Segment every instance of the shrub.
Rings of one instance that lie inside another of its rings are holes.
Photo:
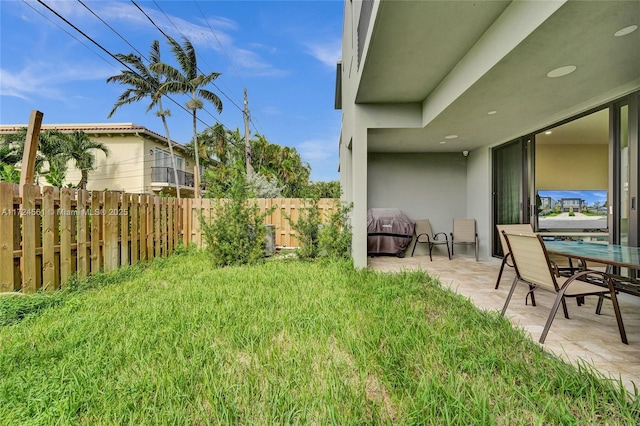
[[[329,221],[322,226],[319,235],[319,250],[321,255],[331,258],[342,259],[347,259],[350,257],[352,236],[350,223],[348,221],[352,205],[345,205],[336,200],[336,211],[330,216]]]
[[[304,207],[300,208],[300,215],[296,221],[292,221],[291,217],[285,215],[291,226],[297,233],[298,239],[301,245],[297,252],[298,257],[306,259],[314,259],[319,257],[340,258],[345,259],[350,256],[351,240],[351,228],[348,222],[348,216],[351,206],[345,206],[336,201],[336,210],[329,218],[327,222],[323,222],[318,198],[307,199]]]
[[[200,220],[208,250],[212,253],[214,264],[218,266],[240,265],[257,263],[264,258],[264,251],[266,240],[266,228],[264,224],[264,218],[271,213],[270,209],[262,214],[256,201],[250,199],[253,195],[248,185],[244,174],[240,171],[235,171],[227,194],[229,198],[219,200],[214,209],[214,217],[209,223],[200,215]]]
[[[320,210],[318,204],[319,200],[315,198],[305,200],[304,207],[299,208],[299,218],[294,222],[291,217],[285,214],[285,218],[289,223],[292,229],[297,232],[297,236],[300,246],[296,253],[300,258],[309,259],[317,258],[319,251],[319,232],[322,224]]]

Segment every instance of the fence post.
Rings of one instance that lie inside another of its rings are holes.
[[[14,221],[18,220],[17,211],[14,210],[13,197],[13,184],[6,182],[0,182],[0,292],[8,292],[17,290],[17,284],[14,280],[14,240],[16,237],[14,234]]]
[[[25,184],[22,188],[22,202],[21,206],[22,220],[22,261],[21,265],[22,273],[22,288],[23,292],[35,293],[38,289],[37,275],[36,247],[39,234],[36,229],[36,197],[39,196],[39,186],[31,184]]]
[[[42,226],[42,257],[43,279],[42,288],[47,291],[54,290],[57,288],[56,282],[55,253],[55,238],[58,231],[56,220],[56,214],[54,202],[54,187],[47,186],[42,189],[42,197],[41,214],[43,219]]]
[[[129,250],[130,244],[129,240],[130,234],[130,227],[129,223],[130,217],[129,204],[130,194],[122,193],[120,197],[120,205],[118,209],[118,213],[120,222],[120,253],[120,265],[125,266],[130,265],[130,259]]]
[[[135,194],[131,194],[131,201],[130,213],[131,219],[130,218],[131,227],[131,265],[137,264],[139,259],[139,246],[140,248],[139,239],[139,201],[138,203],[139,196]]]
[[[118,197],[119,194],[114,192],[104,192],[104,207],[102,213],[104,224],[104,243],[103,247],[104,259],[104,272],[110,272],[116,270],[119,266],[118,240],[119,232]]]
[[[69,188],[62,188],[60,192],[60,208],[59,212],[60,220],[60,284],[63,286],[72,275],[71,258],[72,230],[72,220],[73,218],[71,208],[71,197],[72,193]]]

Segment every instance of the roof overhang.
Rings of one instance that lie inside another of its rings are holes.
[[[383,1],[379,6],[363,64],[355,103],[377,105],[420,104],[422,116],[416,126],[392,129],[383,127],[369,130],[368,151],[426,152],[470,150],[509,141],[640,89],[640,30],[618,37],[615,32],[632,25],[640,25],[640,1],[573,1],[523,2],[495,1],[460,2],[437,1],[411,2]],[[546,75],[551,71],[566,65],[576,65],[574,73],[552,79]],[[450,135],[458,135],[457,139],[444,139]]]

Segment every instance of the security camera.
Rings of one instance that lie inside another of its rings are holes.
[[[465,151],[462,151],[463,156],[466,157],[469,155],[469,151],[467,150],[463,150]]]

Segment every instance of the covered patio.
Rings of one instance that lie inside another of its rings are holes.
[[[565,319],[560,311],[555,318],[543,347],[547,350],[572,363],[582,362],[592,366],[604,375],[616,379],[620,378],[631,393],[640,382],[640,298],[621,293],[618,298],[629,343],[624,345],[620,339],[611,303],[606,300],[600,316],[595,314],[597,298],[587,297],[584,305],[578,307],[572,300],[568,301],[570,320]],[[376,271],[391,272],[420,269],[439,278],[443,285],[469,299],[480,309],[497,311],[501,310],[514,277],[513,268],[505,268],[499,288],[494,290],[501,260],[494,258],[477,262],[473,256],[459,255],[450,260],[446,256],[436,255],[430,262],[428,254],[413,257],[399,258],[390,256],[368,257],[368,267]],[[534,341],[538,341],[554,299],[554,295],[542,291],[536,293],[536,308],[525,304],[526,285],[518,285],[506,314],[513,324],[526,330]]]

